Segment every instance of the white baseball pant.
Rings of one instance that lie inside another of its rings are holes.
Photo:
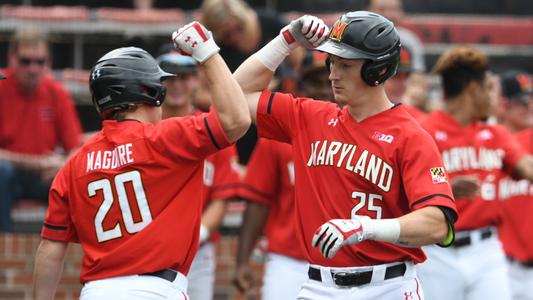
[[[190,300],[186,294],[187,288],[187,279],[182,273],[177,273],[176,279],[172,282],[158,277],[147,275],[135,275],[115,277],[100,280],[96,280],[85,283],[81,291],[80,300],[159,300],[163,299],[184,300]]]
[[[273,253],[268,253],[265,265],[265,269],[263,279],[263,285],[261,290],[262,300],[296,299],[303,283],[307,281],[308,262],[299,260],[286,256]]]
[[[515,261],[508,261],[508,267],[510,286],[512,297],[513,300],[533,300],[533,267],[524,266],[519,263]]]
[[[507,272],[506,260],[500,243],[495,232],[488,238],[481,238],[481,230],[456,232],[456,240],[470,236],[471,243],[467,246],[443,248],[434,245],[423,247],[428,258],[427,261],[417,266],[418,273],[427,298],[433,300],[447,300],[451,299],[458,300],[510,300],[511,296]]]
[[[420,300],[425,298],[417,277],[413,263],[409,262],[405,262],[406,268],[404,275],[389,279],[384,279],[387,267],[398,265],[398,263],[385,264],[368,267],[342,268],[333,268],[317,266],[312,266],[320,269],[321,281],[313,280],[309,279],[302,287],[297,299],[304,300],[372,300],[376,299],[385,300]],[[348,273],[369,271],[367,270],[372,270],[372,275],[370,283],[355,287],[339,287],[335,284],[332,273],[344,272]]]
[[[188,294],[191,300],[212,300],[214,295],[215,272],[216,266],[216,256],[214,243],[206,242],[199,249],[192,263],[188,276]]]

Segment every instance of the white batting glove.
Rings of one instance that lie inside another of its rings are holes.
[[[318,228],[315,233],[312,240],[312,247],[318,247],[320,252],[327,258],[333,258],[337,252],[342,246],[350,244],[357,244],[365,240],[366,236],[362,224],[361,219],[368,218],[367,216],[357,216],[352,219],[333,219],[325,223]]]
[[[309,49],[313,49],[319,46],[323,42],[325,41],[329,34],[329,29],[327,25],[325,25],[324,21],[314,16],[309,15],[305,15],[295,20],[291,21],[291,23],[284,27],[280,32],[290,49],[293,49],[301,45]]]
[[[179,52],[184,55],[191,56],[201,64],[215,54],[219,52],[220,48],[216,45],[211,32],[198,22],[194,21],[182,27],[176,32],[172,32],[172,39]]]

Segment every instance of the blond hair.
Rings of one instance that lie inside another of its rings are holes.
[[[49,49],[49,38],[47,34],[37,28],[33,27],[28,27],[17,30],[11,37],[9,43],[9,53],[16,53],[20,45],[37,46],[35,45],[44,44]]]

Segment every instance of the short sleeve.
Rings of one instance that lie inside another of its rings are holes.
[[[216,114],[214,110],[208,113],[204,113],[194,116],[178,117],[166,119],[155,126],[154,135],[150,137],[154,142],[162,148],[159,151],[166,153],[166,156],[178,159],[193,160],[203,159],[212,154],[230,145],[231,144],[224,132]]]
[[[214,179],[212,184],[209,188],[209,200],[222,199],[229,199],[237,196],[237,192],[240,181],[239,172],[235,147],[229,147],[212,155],[217,157],[213,159],[214,165]]]
[[[69,208],[68,195],[68,175],[69,165],[67,164],[59,171],[52,184],[49,193],[48,206],[41,234],[42,238],[59,241],[68,242],[77,242],[77,237],[73,223],[70,217],[71,213]]]
[[[512,174],[517,164],[520,159],[527,155],[527,150],[523,148],[517,140],[517,139],[513,137],[511,133],[504,127],[498,126],[499,131],[499,135],[501,143],[500,143],[503,147],[504,155],[503,159],[504,167],[506,171]]]
[[[277,198],[276,196],[278,192],[280,174],[279,173],[279,165],[276,161],[276,154],[275,149],[271,146],[272,142],[261,138],[254,149],[254,151],[248,164],[246,175],[239,190],[239,195],[244,199],[266,205],[272,205],[272,201]]]
[[[408,199],[410,208],[414,210],[429,206],[439,206],[451,208],[455,214],[458,214],[446,171],[436,144],[428,134],[420,131],[420,133],[412,134],[406,141],[402,148],[400,160],[401,175],[406,195]]]
[[[290,143],[296,129],[295,111],[300,102],[289,94],[275,93],[268,91],[264,91],[260,97],[257,110],[257,124],[259,136],[280,141],[283,142]]]

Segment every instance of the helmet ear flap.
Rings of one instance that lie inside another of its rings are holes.
[[[397,71],[399,61],[398,59],[393,61],[389,60],[378,62],[366,61],[363,65],[361,69],[361,77],[368,85],[372,86],[376,86],[382,83],[389,78],[395,75]]]

